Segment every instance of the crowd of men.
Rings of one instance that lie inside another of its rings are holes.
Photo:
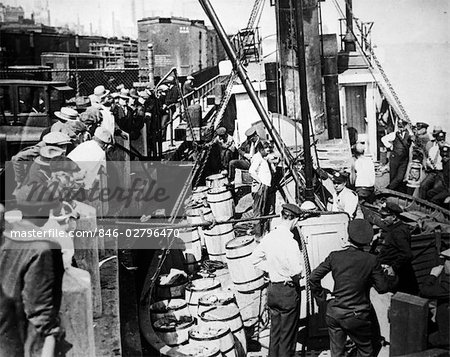
[[[407,122],[399,118],[396,129],[391,133],[384,136],[381,140],[385,147],[390,150],[389,161],[389,169],[390,181],[387,188],[398,191],[410,194],[414,194],[423,199],[446,208],[448,208],[450,203],[450,180],[449,176],[450,165],[449,161],[450,155],[450,145],[446,140],[446,132],[439,126],[434,126],[431,136],[428,133],[428,124],[423,122],[419,122],[414,126]]]

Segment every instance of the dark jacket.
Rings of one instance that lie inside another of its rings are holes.
[[[22,347],[25,356],[40,356],[40,352],[45,337],[50,334],[52,329],[58,327],[58,316],[62,294],[62,279],[64,271],[61,249],[57,243],[45,240],[25,239],[12,239],[7,237],[4,244],[0,249],[0,284],[10,306],[14,306],[13,309],[2,309],[0,313],[0,331],[8,328],[2,324],[12,324],[17,326],[18,333],[12,338],[16,341],[10,341],[12,345]],[[14,229],[28,231],[37,227],[29,223]],[[3,341],[4,335],[0,333],[0,347],[4,345]],[[9,356],[2,349],[0,356]],[[20,353],[12,356],[22,356]]]
[[[400,132],[396,132],[394,141],[393,142],[392,154],[391,155],[392,157],[403,158],[409,158],[409,149],[411,145],[412,141],[411,135],[410,135],[408,131],[404,131],[404,136],[402,139]]]
[[[401,221],[397,221],[390,226],[384,229],[381,236],[383,244],[377,257],[380,264],[390,265],[398,276],[399,282],[397,289],[399,291],[411,294],[418,294],[418,285],[411,263],[413,256],[411,249],[411,234],[408,226]]]
[[[322,287],[320,282],[330,271],[334,280],[334,289],[332,294],[334,298],[329,304],[330,308],[340,311],[341,315],[364,312],[370,312],[370,302],[369,291],[372,286],[380,293],[384,293],[390,290],[395,282],[386,276],[381,267],[376,261],[376,257],[355,247],[351,246],[344,250],[332,252],[311,274],[310,280],[311,290],[316,297],[325,298],[326,293]]]
[[[438,326],[438,331],[430,335],[430,343],[434,346],[440,346],[445,347],[449,346],[450,330],[450,312],[449,308],[450,290],[450,276],[443,272],[439,277],[437,277],[430,275],[426,277],[421,286],[421,294],[425,297],[438,300],[437,301],[436,321]]]
[[[130,134],[130,139],[134,140],[140,137],[140,131],[144,124],[144,120],[143,116],[138,115],[133,108],[127,106],[126,111],[122,106],[118,105],[112,110],[116,123],[120,129]]]

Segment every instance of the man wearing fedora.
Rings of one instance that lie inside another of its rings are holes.
[[[139,138],[141,130],[144,124],[143,118],[136,116],[135,110],[128,104],[131,100],[130,93],[128,89],[122,88],[118,96],[119,100],[117,105],[114,106],[113,111],[114,118],[117,125],[120,129],[129,134],[131,140],[135,140]]]
[[[373,239],[373,228],[368,221],[361,219],[356,219],[349,222],[348,228],[349,244],[346,249],[332,252],[310,275],[310,284],[313,295],[319,300],[324,301],[331,295],[326,311],[326,319],[330,340],[330,347],[331,357],[344,357],[347,336],[356,344],[358,356],[377,356],[373,341],[375,337],[372,313],[373,309],[369,297],[369,291],[372,286],[380,293],[387,293],[395,283],[395,278],[385,275],[375,256],[364,251],[363,247],[368,245]],[[321,281],[330,271],[333,277],[334,285],[332,292],[322,287]]]
[[[273,230],[263,237],[261,241],[252,254],[253,264],[258,268],[268,273],[270,283],[268,289],[268,297],[267,304],[269,308],[271,321],[270,333],[269,356],[274,357],[293,357],[295,353],[297,338],[300,309],[300,282],[303,272],[303,266],[301,254],[298,243],[294,239],[293,230],[301,214],[299,207],[294,204],[282,204],[281,221]]]
[[[435,318],[437,326],[437,331],[431,333],[429,337],[430,344],[434,347],[449,348],[450,330],[450,311],[449,307],[450,295],[450,249],[440,252],[440,257],[443,263],[432,268],[429,275],[426,277],[421,286],[421,295],[428,298],[436,300],[436,309]]]
[[[95,106],[102,103],[102,102],[110,93],[110,91],[106,89],[105,88],[103,85],[101,85],[96,87],[95,86],[93,94],[90,95],[89,98],[91,102],[91,106]]]
[[[34,145],[23,149],[18,153],[11,159],[15,176],[15,180],[18,188],[22,184],[27,176],[34,159],[39,156],[39,152],[42,147],[47,146],[53,146],[62,148],[64,151],[64,153],[67,153],[67,149],[71,142],[70,137],[66,134],[59,132],[50,132],[44,136],[42,141]]]
[[[65,155],[65,151],[61,148],[53,146],[45,146],[40,149],[39,154],[34,160],[24,181],[22,186],[35,185],[46,185],[49,181],[51,176],[50,165],[50,161],[55,158]]]
[[[143,109],[144,109],[145,121],[147,125],[148,151],[149,151],[148,156],[152,158],[158,158],[161,154],[162,149],[161,132],[161,123],[160,114],[161,108],[153,86],[148,85],[146,89],[140,92],[140,97],[144,100]]]

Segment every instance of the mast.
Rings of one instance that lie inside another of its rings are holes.
[[[309,107],[307,93],[306,62],[305,56],[304,33],[302,9],[303,9],[303,0],[294,0],[296,25],[297,55],[299,67],[300,94],[301,116],[304,157],[305,183],[306,184],[305,191],[305,196],[306,200],[314,201],[313,176],[313,170],[311,154],[310,137],[310,132]]]
[[[229,58],[233,64],[234,68],[238,75],[262,121],[266,128],[271,128],[270,119],[253,87],[249,78],[244,68],[230,42],[209,0],[199,0],[200,3],[215,29]],[[298,189],[302,184],[301,178],[290,159],[290,154],[278,137],[272,130],[268,130],[268,131],[278,150],[282,153],[287,165],[290,170]],[[309,127],[308,129],[308,140],[305,144],[310,150],[309,139]],[[310,199],[314,200],[314,196]]]

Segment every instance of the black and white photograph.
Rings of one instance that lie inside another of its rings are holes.
[[[449,0],[0,0],[0,357],[446,357],[450,355],[450,137]]]

